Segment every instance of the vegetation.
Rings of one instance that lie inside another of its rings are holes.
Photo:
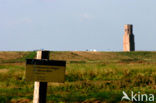
[[[121,101],[121,97],[123,96],[122,91],[126,91],[128,94],[132,91],[136,92],[140,91],[142,93],[151,93],[156,95],[156,52],[142,52],[144,51],[138,52],[56,52],[52,51],[50,55],[50,59],[57,60],[67,60],[66,75],[66,80],[64,84],[52,83],[48,83],[48,87],[47,100],[48,103],[90,103],[120,103]],[[31,103],[33,98],[33,83],[25,81],[25,59],[31,58],[35,58],[36,52],[0,52],[0,103]],[[121,103],[128,103],[130,103],[125,101]]]

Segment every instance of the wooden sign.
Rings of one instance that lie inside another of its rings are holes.
[[[60,83],[64,82],[65,78],[65,72],[66,62],[64,61],[48,60],[41,59],[43,60],[35,59],[27,59],[26,62],[26,80],[28,81],[32,81],[47,82],[60,82]]]

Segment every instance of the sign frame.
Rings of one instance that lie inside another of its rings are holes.
[[[66,65],[66,61],[56,60],[39,59],[38,59],[26,59],[26,80],[28,81],[32,81],[47,82],[53,82],[64,83],[65,79],[65,73]]]

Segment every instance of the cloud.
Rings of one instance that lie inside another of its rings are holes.
[[[32,19],[30,18],[21,18],[21,19],[9,21],[8,24],[9,26],[20,25],[27,24],[31,24],[32,23]]]
[[[20,20],[19,23],[28,24],[32,23],[32,19],[30,18],[24,18]]]
[[[88,19],[90,18],[88,14],[86,13],[85,13],[81,15],[83,17],[81,18]]]
[[[93,18],[90,14],[86,13],[82,13],[84,14],[80,14],[81,20],[82,21],[84,21],[89,20]]]
[[[42,1],[49,2],[53,2],[57,0],[44,0]]]

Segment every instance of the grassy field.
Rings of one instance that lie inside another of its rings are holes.
[[[128,102],[121,102],[121,97],[123,96],[122,91],[129,93],[133,91],[137,93],[139,91],[142,93],[151,93],[156,95],[156,52],[97,52],[80,52],[77,51],[73,52],[51,52],[50,57],[51,60],[67,60],[66,75],[66,79],[64,84],[52,83],[48,83],[47,103],[130,103]],[[36,54],[35,52],[0,52],[0,103],[31,103],[33,96],[33,82],[25,82],[25,59],[35,58]]]

